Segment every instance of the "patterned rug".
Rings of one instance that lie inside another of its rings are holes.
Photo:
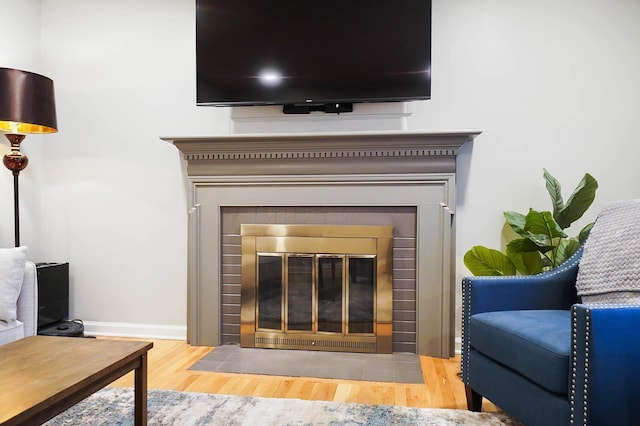
[[[275,426],[294,425],[298,426],[327,425],[337,426],[356,425],[386,426],[391,425],[521,425],[507,415],[494,413],[472,413],[465,410],[423,409],[394,406],[371,405],[289,399],[247,397],[227,395],[192,393],[158,390],[150,390],[148,398],[148,425],[234,425],[271,425]],[[133,425],[134,396],[131,388],[105,388],[46,423],[46,426],[78,425],[105,426]]]

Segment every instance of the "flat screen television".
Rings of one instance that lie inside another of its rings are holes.
[[[379,102],[429,99],[431,94],[431,0],[196,0],[196,38],[197,104],[203,106],[285,105],[285,112],[306,112],[310,109],[337,112],[348,104],[356,102]]]

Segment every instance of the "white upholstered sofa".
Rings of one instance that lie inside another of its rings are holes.
[[[8,343],[31,335],[35,335],[37,331],[37,311],[38,307],[37,300],[37,276],[35,264],[26,260],[26,247],[7,249],[0,249],[0,345]]]

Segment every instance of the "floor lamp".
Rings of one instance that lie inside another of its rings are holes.
[[[19,203],[18,179],[19,173],[28,165],[28,158],[20,152],[20,144],[28,133],[52,133],[57,132],[57,121],[55,105],[53,80],[41,75],[16,69],[0,68],[0,131],[4,132],[11,145],[11,152],[4,156],[3,163],[14,175],[14,210],[15,232],[15,247],[20,246]]]

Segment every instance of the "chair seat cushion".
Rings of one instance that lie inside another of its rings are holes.
[[[518,311],[504,311],[480,313],[471,316],[469,334],[471,346],[484,355],[518,372],[533,382],[553,392],[561,394],[568,394],[571,335],[571,320],[569,311],[553,310],[522,310]]]

